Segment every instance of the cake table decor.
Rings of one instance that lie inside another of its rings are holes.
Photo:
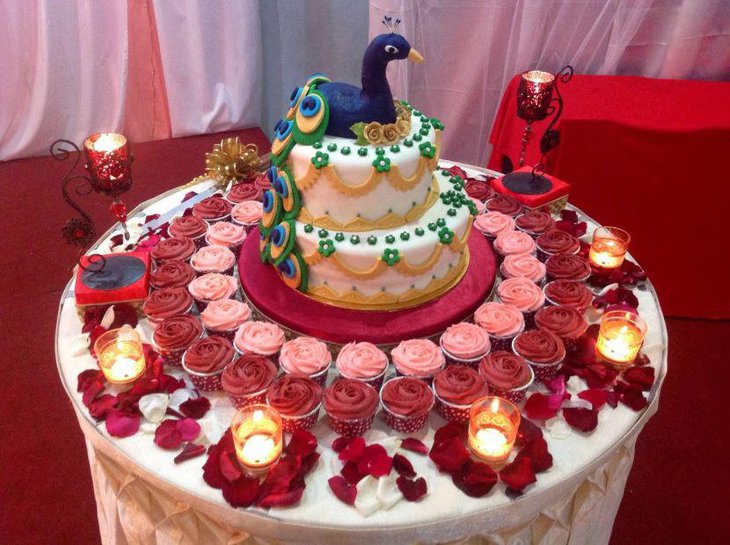
[[[607,361],[617,366],[624,367],[632,363],[640,350],[645,338],[647,327],[646,322],[635,312],[619,310],[614,310],[603,313],[596,348],[598,354]]]
[[[121,328],[108,331],[100,336],[95,343],[94,350],[101,370],[108,382],[115,384],[127,384],[133,382],[144,373],[146,366],[142,344],[139,334],[132,328],[126,326]]]
[[[224,139],[213,147],[212,151],[206,154],[206,174],[217,181],[223,187],[233,182],[253,178],[266,163],[259,157],[257,145],[253,144],[242,144],[237,136]]]
[[[472,405],[469,418],[469,445],[473,453],[479,458],[493,466],[499,467],[503,465],[509,456],[515,441],[521,418],[520,411],[516,406],[502,398],[493,396],[483,398]]]
[[[631,239],[629,233],[622,229],[615,227],[600,227],[594,231],[589,255],[589,259],[592,265],[600,269],[617,269],[623,264],[629,245]]]
[[[234,416],[231,428],[237,458],[248,474],[254,476],[259,476],[267,472],[278,460],[282,451],[283,438],[281,418],[276,410],[264,404],[256,404],[239,409]]]

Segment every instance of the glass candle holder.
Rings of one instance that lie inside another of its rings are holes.
[[[629,365],[636,357],[643,344],[647,329],[647,323],[637,314],[621,310],[615,310],[604,313],[601,322],[596,347],[597,352],[599,356],[610,363],[621,366]]]
[[[142,342],[139,334],[129,326],[111,330],[100,336],[96,341],[94,347],[99,366],[107,381],[116,384],[127,384],[133,382],[144,373],[146,366]]]
[[[620,267],[624,261],[630,242],[630,234],[624,230],[617,227],[599,227],[594,231],[589,256],[590,263],[599,269],[616,269]]]
[[[552,97],[552,93],[556,76],[548,72],[536,70],[523,72],[518,88],[517,95],[517,116],[529,122],[543,120],[548,114],[548,110]]]
[[[131,164],[132,158],[129,152],[127,140],[123,135],[115,133],[97,133],[88,137],[84,142],[84,150],[87,161],[86,167],[89,173],[94,190],[112,196],[116,196],[130,189],[132,181],[131,172]]]
[[[470,448],[477,457],[491,465],[499,466],[506,462],[514,445],[521,419],[519,408],[503,398],[490,396],[473,403],[470,413],[468,439]]]
[[[277,462],[282,452],[283,434],[282,420],[278,412],[270,406],[262,404],[255,404],[239,409],[234,416],[231,427],[237,458],[244,469],[251,475],[259,475],[266,472],[271,466]]]

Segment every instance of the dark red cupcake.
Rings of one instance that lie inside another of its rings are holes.
[[[560,280],[558,279],[585,281],[590,276],[591,270],[587,259],[577,254],[557,254],[548,258],[545,264],[548,278],[552,280]]]
[[[191,345],[185,352],[183,359],[183,366],[190,376],[191,380],[196,387],[204,391],[214,391],[222,389],[222,375],[225,368],[233,359],[236,354],[231,341],[219,336],[213,336],[200,339]]]
[[[521,213],[523,209],[522,205],[512,197],[505,195],[497,194],[486,202],[486,209],[489,211],[494,211],[502,213],[509,216],[515,217]]]
[[[582,282],[571,280],[557,280],[547,283],[543,290],[548,303],[552,305],[559,305],[570,306],[583,313],[592,302],[594,296],[590,289]]]
[[[310,378],[294,375],[284,375],[274,382],[267,392],[266,400],[268,404],[279,412],[282,418],[283,427],[285,431],[292,432],[298,429],[308,429],[314,426],[317,420],[322,400],[322,387]]]
[[[198,247],[204,242],[204,237],[207,231],[208,225],[201,218],[191,215],[182,216],[173,220],[169,227],[168,231],[171,236],[189,238],[195,242]]]
[[[480,363],[479,372],[485,379],[490,389],[490,394],[505,398],[513,403],[519,403],[524,399],[528,388],[534,380],[534,374],[527,362],[521,357],[511,352],[505,351],[497,351],[485,356]]]
[[[211,196],[198,203],[193,206],[192,214],[197,217],[205,220],[210,223],[226,220],[230,215],[232,209],[232,205],[230,202],[219,196]]]
[[[387,425],[399,432],[412,433],[422,428],[428,419],[428,415],[434,403],[434,395],[432,390],[426,382],[415,378],[407,377],[396,377],[387,381],[381,390],[380,396],[384,411],[383,416]]]
[[[170,237],[159,242],[154,246],[150,253],[151,256],[156,263],[161,264],[168,261],[188,261],[196,250],[195,244],[191,239],[182,237]]]
[[[488,183],[480,180],[468,180],[465,185],[465,191],[468,196],[483,202],[492,198],[495,194],[494,190],[490,187]]]
[[[552,379],[557,373],[565,356],[565,347],[563,342],[558,336],[551,332],[543,329],[533,329],[520,334],[513,340],[513,352],[526,360],[539,380],[546,381]]]
[[[324,392],[324,406],[328,416],[330,427],[341,436],[352,437],[361,435],[371,428],[379,402],[379,394],[373,387],[363,382],[353,379],[340,378],[334,381]]]
[[[488,395],[489,391],[486,381],[478,372],[471,368],[459,365],[450,365],[435,375],[433,385],[436,412],[447,420],[459,423],[464,423],[468,422],[471,405],[476,401]]]
[[[537,237],[536,242],[538,253],[538,258],[545,262],[551,256],[559,254],[574,254],[578,252],[580,247],[580,243],[578,239],[570,234],[560,229],[550,229]]]
[[[173,288],[184,288],[196,277],[196,273],[190,264],[184,261],[173,260],[164,262],[153,271],[150,276],[150,284],[154,289]]]
[[[195,317],[191,315],[182,315],[168,318],[164,320],[158,325],[153,334],[153,341],[157,349],[168,365],[176,366],[180,367],[182,357],[184,352],[190,345],[201,337],[202,333],[202,326],[199,320]]]
[[[521,230],[535,237],[553,228],[555,224],[555,222],[549,213],[537,210],[532,210],[524,213],[516,218],[516,226]]]
[[[163,289],[155,290],[150,293],[143,304],[143,312],[147,315],[148,319],[154,323],[158,323],[167,318],[182,315],[189,314],[192,309],[193,301],[193,297],[186,288],[165,288]]]
[[[555,334],[561,338],[567,347],[574,343],[587,329],[587,324],[582,313],[578,312],[575,308],[567,306],[547,306],[539,309],[535,317],[535,321],[538,328],[547,330]]]
[[[278,370],[274,363],[266,357],[254,354],[247,354],[236,359],[225,368],[222,377],[222,385],[233,405],[239,408],[253,404],[265,403],[266,393],[268,389],[273,383],[277,376]]]
[[[248,200],[255,200],[259,201],[262,199],[263,193],[262,189],[252,180],[250,181],[244,181],[233,186],[226,195],[226,199],[232,203],[236,204]]]

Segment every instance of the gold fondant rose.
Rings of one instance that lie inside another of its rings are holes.
[[[371,122],[365,126],[363,133],[368,142],[372,144],[380,144],[383,137],[383,127],[380,123],[376,122]]]

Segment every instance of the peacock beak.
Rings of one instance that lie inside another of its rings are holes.
[[[416,49],[412,48],[411,48],[407,56],[407,59],[415,63],[419,64],[424,62],[424,58]]]

